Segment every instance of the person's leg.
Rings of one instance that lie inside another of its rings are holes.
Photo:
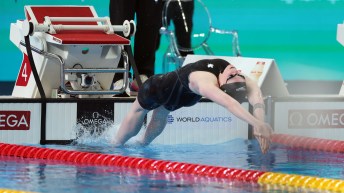
[[[120,146],[124,144],[126,142],[132,137],[138,134],[143,124],[144,120],[145,117],[148,112],[148,110],[143,109],[140,105],[138,101],[139,100],[135,100],[130,110],[127,115],[122,122],[118,131],[115,137],[113,138],[112,143],[116,146]]]
[[[109,7],[109,12],[110,20],[112,25],[122,25],[125,20],[134,20],[135,17],[136,3],[137,0],[110,0]],[[122,36],[123,36],[123,34],[119,34]]]
[[[161,134],[161,133],[164,129],[167,123],[167,116],[169,115],[170,111],[169,111],[162,106],[160,106],[160,107],[154,110],[153,109],[153,114],[142,140],[139,142],[143,145],[147,145],[153,141],[157,136]]]
[[[137,0],[110,0],[109,7],[109,12],[110,20],[112,25],[122,25],[125,20],[134,20],[135,17],[136,3]],[[116,73],[114,77],[113,82],[115,82],[121,79],[123,79],[123,74],[121,73]],[[118,65],[118,68],[123,68],[124,66],[124,62],[122,58],[121,58]],[[123,33],[118,33],[118,35],[120,35],[124,37]]]
[[[157,41],[159,40],[159,30],[161,26],[162,14],[163,1],[159,0],[160,1],[148,0],[139,0],[137,8],[137,30],[135,36],[134,51],[134,55],[135,59],[138,69],[139,73],[146,75],[149,77],[154,74],[155,54],[156,49],[157,45]]]

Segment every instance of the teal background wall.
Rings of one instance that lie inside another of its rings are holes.
[[[337,24],[344,22],[344,0],[224,0],[203,0],[209,9],[215,27],[238,30],[241,49],[243,56],[250,57],[272,58],[275,59],[282,74],[282,77],[286,80],[344,80],[344,48],[340,43],[336,41],[336,34]],[[18,19],[24,19],[23,5],[93,5],[99,16],[108,16],[108,0],[89,0],[4,0],[0,2],[0,17],[1,21],[0,30],[0,81],[15,81],[22,58],[21,52],[9,41],[9,35],[10,23],[14,23]],[[230,40],[219,37],[210,37],[210,45],[217,55],[232,55],[228,49]],[[165,37],[162,37],[161,45],[156,54],[156,74],[161,72],[162,55],[166,49],[167,41]]]

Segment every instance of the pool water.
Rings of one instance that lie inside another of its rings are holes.
[[[278,186],[264,186],[243,182],[181,174],[167,173],[117,167],[94,166],[66,163],[60,161],[25,159],[10,157],[0,157],[0,188],[40,192],[63,192],[67,193],[82,192],[94,193],[99,192],[172,192],[176,193],[183,192],[298,192],[301,190]],[[227,167],[232,168],[248,169],[314,176],[326,178],[344,179],[344,155],[340,154],[309,151],[294,149],[274,144],[268,153],[264,155],[260,154],[259,146],[255,140],[236,139],[225,143],[212,145],[187,144],[181,145],[165,145],[153,144],[146,147],[138,147],[131,145],[121,148],[115,148],[105,142],[90,142],[71,145],[52,145],[42,146],[48,148],[72,150],[103,153],[157,159]]]

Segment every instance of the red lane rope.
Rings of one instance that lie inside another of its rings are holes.
[[[336,153],[344,153],[344,141],[326,139],[314,138],[299,136],[284,134],[274,134],[272,137],[272,142],[275,143],[281,144],[289,147],[296,148],[300,148],[308,150],[321,151],[331,152]]]
[[[176,173],[191,174],[195,175],[220,178],[257,183],[260,176],[267,172],[251,170],[246,170],[222,167],[205,165],[187,163],[171,161],[159,160],[144,158],[125,156],[106,154],[93,153],[65,150],[61,150],[28,146],[9,144],[0,143],[0,156],[10,156],[24,158],[28,158],[52,160],[62,161],[80,164],[84,164],[108,166],[126,167],[136,169],[143,169],[171,173]]]

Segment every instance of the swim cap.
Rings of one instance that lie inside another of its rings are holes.
[[[246,83],[244,82],[233,82],[235,83],[230,83],[222,85],[220,88],[223,91],[236,100],[240,103],[247,101],[247,92]]]

